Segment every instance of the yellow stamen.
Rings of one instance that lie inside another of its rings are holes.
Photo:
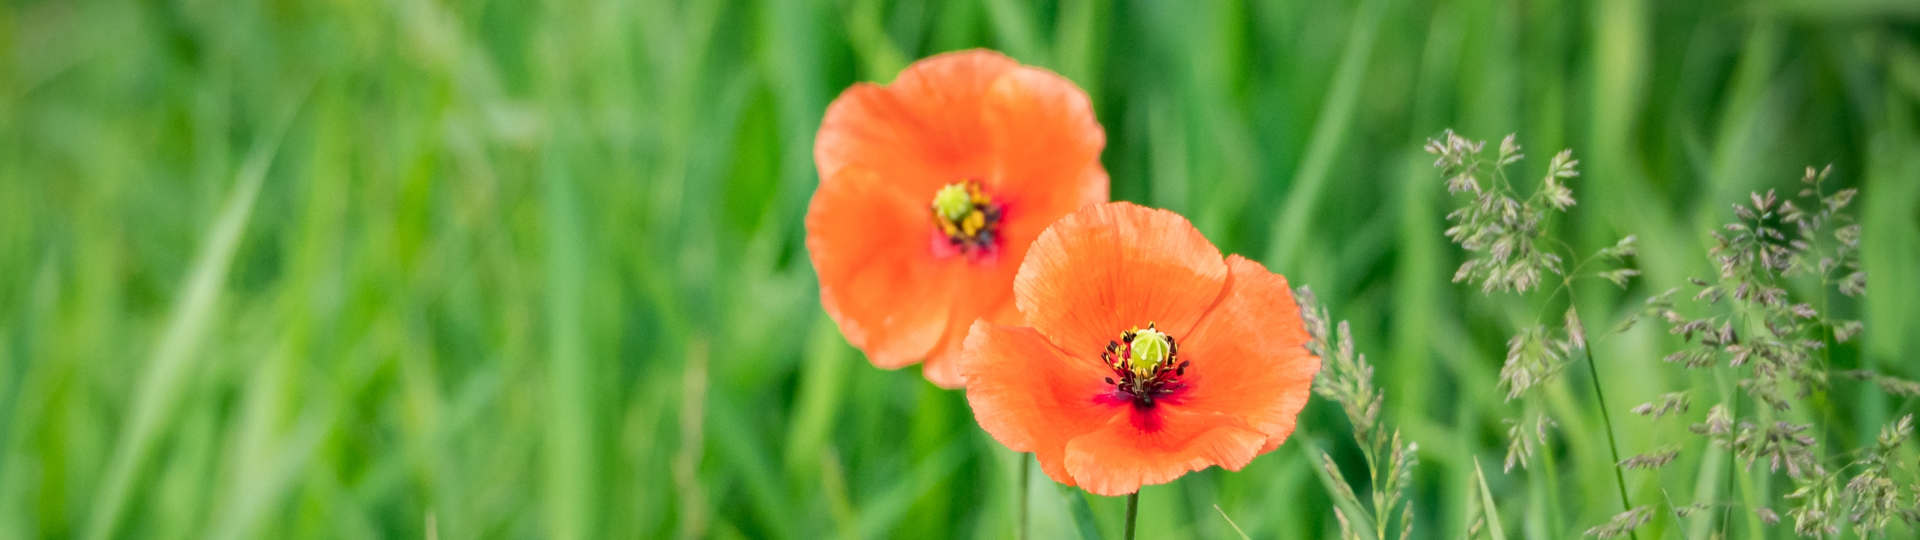
[[[969,237],[977,236],[986,224],[986,217],[984,213],[977,211],[972,211],[966,215],[964,219],[961,223],[961,229],[964,234]]]

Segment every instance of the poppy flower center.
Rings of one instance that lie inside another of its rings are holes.
[[[1104,378],[1106,383],[1114,386],[1115,392],[1131,399],[1137,407],[1146,408],[1153,407],[1155,399],[1185,387],[1181,379],[1189,363],[1178,359],[1177,343],[1173,337],[1159,330],[1151,321],[1146,329],[1136,327],[1122,333],[1119,341],[1110,341],[1101,357],[1113,371],[1113,376]]]
[[[945,185],[935,194],[931,206],[935,222],[950,244],[964,252],[973,252],[994,247],[1002,214],[1002,205],[996,203],[982,190],[977,182],[969,180]]]

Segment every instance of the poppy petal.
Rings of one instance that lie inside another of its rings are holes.
[[[922,207],[940,186],[987,170],[989,135],[982,121],[983,99],[998,78],[1020,66],[1011,59],[991,51],[971,50],[936,55],[914,63],[901,73],[891,85],[857,84],[842,93],[828,108],[815,139],[814,158],[823,183],[834,181],[844,170],[857,168],[874,172],[915,199],[914,208]]]
[[[1305,349],[1309,337],[1286,279],[1255,262],[1234,254],[1226,260],[1231,272],[1227,288],[1218,304],[1203,317],[1190,336],[1180,342],[1180,359],[1192,363],[1184,379],[1190,390],[1176,407],[1184,410],[1236,417],[1263,433],[1268,439],[1261,452],[1270,450],[1292,434],[1297,416],[1309,398],[1311,383],[1320,366],[1320,359]]]
[[[1107,389],[1102,379],[1111,372],[1097,361],[1069,356],[1032,328],[995,325],[983,322],[975,323],[966,339],[961,371],[966,382],[968,401],[981,428],[1013,451],[1035,453],[1046,473],[1055,480],[1071,486],[1074,477],[1067,476],[1064,461],[1068,440],[1105,426],[1110,418],[1125,418],[1126,404],[1100,403],[1094,398]]]
[[[859,177],[872,173],[857,170],[845,181],[823,182],[813,196],[806,219],[808,253],[820,280],[822,305],[850,343],[866,352],[874,365],[892,370],[919,361],[939,344],[947,332],[952,290],[946,286],[953,265],[943,265],[924,254],[929,241],[923,204],[905,201],[878,179]],[[915,298],[914,302],[901,302],[900,298]]]
[[[1085,205],[1107,201],[1108,182],[1098,160],[1106,139],[1085,92],[1060,75],[1044,69],[1020,66],[997,79],[986,96],[983,115],[997,160],[987,181],[989,191],[1008,194],[1009,211],[1057,218]],[[1021,189],[1025,184],[1067,182],[1072,188],[1043,190]],[[1032,223],[1035,234],[1054,219],[1046,219]]]
[[[1254,458],[1267,437],[1233,417],[1190,410],[1160,407],[1144,414],[1158,415],[1157,421],[1149,424],[1119,414],[1099,430],[1073,439],[1067,446],[1065,464],[1067,471],[1082,488],[1099,495],[1112,496],[1134,493],[1142,486],[1169,482],[1186,473],[1215,465],[1238,471]]]
[[[1224,289],[1228,269],[1217,249],[1186,219],[1172,212],[1120,202],[1089,206],[1062,218],[1038,237],[1014,280],[1015,299],[1027,322],[1059,346],[1072,353],[1096,354],[1126,329],[1151,323],[1176,336],[1185,335]]]
[[[1008,193],[1002,234],[1004,247],[998,255],[999,259],[991,272],[981,272],[982,279],[989,279],[1005,288],[1012,284],[1025,257],[1040,234],[1063,217],[1086,206],[1102,203],[1107,201],[1109,180],[1107,173],[1096,161],[1086,165],[1073,176],[1073,180],[1055,180],[1059,183],[1071,183],[1070,187],[1057,186],[1043,193],[1033,189],[1017,190]]]
[[[962,388],[966,384],[961,369],[965,341],[973,324],[982,321],[998,325],[1022,325],[1022,319],[1008,294],[963,294],[955,298],[955,311],[950,319],[947,337],[942,340],[943,344],[923,362],[923,372],[928,380],[938,386],[949,389]],[[976,284],[969,287],[991,286],[991,283],[981,283],[977,277]],[[968,288],[974,291],[991,289]],[[1011,283],[1009,279],[1000,283]]]
[[[922,363],[923,376],[930,382],[941,388],[950,389],[962,388],[965,384],[959,369],[959,362],[960,352],[951,347],[937,347]]]

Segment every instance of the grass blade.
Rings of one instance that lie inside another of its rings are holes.
[[[1504,540],[1505,538],[1498,512],[1479,461],[1474,459],[1476,479],[1478,483],[1482,510],[1489,536],[1493,540]]]
[[[1103,538],[1090,505],[1087,501],[1085,492],[1073,487],[1061,486],[1060,492],[1067,502],[1070,515],[1080,538],[1084,540],[1099,540]]]
[[[860,518],[856,528],[856,537],[863,538],[880,537],[882,532],[895,528],[908,516],[914,502],[930,492],[943,481],[953,476],[962,464],[967,442],[964,437],[956,437],[926,459],[916,464],[903,482],[897,483],[887,490],[879,493],[860,509]]]
[[[551,421],[546,426],[544,456],[547,535],[558,540],[594,536],[591,520],[595,513],[590,494],[594,492],[593,468],[593,372],[589,360],[582,311],[585,292],[585,247],[571,172],[562,168],[560,157],[552,156],[544,183],[546,242],[547,323],[550,334],[547,405]]]
[[[1306,156],[1293,176],[1294,182],[1286,196],[1283,208],[1274,222],[1268,254],[1265,260],[1271,264],[1286,264],[1302,252],[1310,228],[1309,221],[1326,185],[1330,169],[1348,129],[1353,121],[1357,101],[1360,96],[1375,39],[1383,19],[1382,0],[1370,0],[1360,5],[1349,34],[1348,47],[1343,53],[1308,143]]]
[[[164,434],[160,430],[182,397],[198,357],[194,354],[213,323],[217,303],[265,175],[298,106],[289,109],[278,125],[257,141],[236,176],[236,182],[185,277],[163,333],[137,385],[126,423],[122,425],[118,444],[109,463],[85,536],[96,540],[112,537],[130,498],[143,463]]]

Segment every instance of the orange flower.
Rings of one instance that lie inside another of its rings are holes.
[[[1076,208],[1107,200],[1108,178],[1098,159],[1105,140],[1086,94],[1061,75],[1023,65],[992,51],[976,50],[936,55],[909,66],[891,85],[856,84],[829,106],[815,143],[815,159],[821,180],[806,217],[808,251],[820,279],[822,304],[851,344],[863,350],[874,365],[891,370],[925,360],[924,376],[941,387],[959,387],[957,356],[968,326],[978,319],[1012,325],[1021,321],[1012,301],[1011,282],[1029,244],[1047,225]]]
[[[1014,281],[1016,302],[1031,327],[976,323],[966,340],[962,370],[975,418],[988,433],[1014,451],[1035,453],[1044,471],[1056,481],[1103,495],[1127,494],[1214,465],[1237,471],[1258,455],[1277,448],[1292,432],[1321,361],[1304,348],[1309,339],[1286,279],[1239,255],[1224,258],[1183,216],[1117,201],[1090,207],[1065,217],[1040,235]]]

